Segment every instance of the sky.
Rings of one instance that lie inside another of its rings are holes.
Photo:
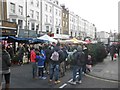
[[[90,22],[91,23],[95,24],[95,25],[97,29],[97,31],[103,31],[110,32],[110,29],[114,34],[114,32],[118,32],[118,3],[120,0],[58,0],[60,4],[65,4],[66,8],[67,8],[71,11],[72,11],[76,14],[80,16],[82,18]]]

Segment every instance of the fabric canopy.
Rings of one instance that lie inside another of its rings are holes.
[[[36,39],[46,40],[50,42],[54,42],[57,43],[57,40],[56,40],[51,37],[47,35],[44,35]]]
[[[65,40],[66,43],[85,43],[85,42],[81,40],[78,40],[75,38],[69,40]]]
[[[7,37],[1,37],[0,40],[5,40],[13,42],[26,43],[44,43],[48,41],[44,40],[33,38],[21,38],[19,37],[9,36]]]

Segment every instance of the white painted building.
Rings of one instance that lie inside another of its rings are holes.
[[[97,37],[100,42],[105,42],[103,43],[108,44],[108,38],[110,37],[110,33],[103,31],[99,32],[97,32]]]
[[[28,20],[27,24],[28,22],[28,29],[32,30],[37,31],[37,33],[39,32],[40,22],[40,1],[38,0],[28,0],[27,5],[27,15],[26,15],[28,18],[27,22]],[[29,16],[31,17],[28,17]],[[37,29],[38,29],[39,30],[37,30]]]
[[[58,1],[54,0],[41,0],[41,8],[42,6],[41,11],[41,27],[40,25],[41,29],[40,27],[42,33],[50,32],[56,34],[60,34],[62,19],[61,20],[62,16],[61,18],[62,9]]]
[[[82,29],[83,35],[82,37],[86,38],[84,37],[90,37],[92,39],[96,38],[95,37],[95,29],[96,29],[95,25],[91,23],[84,19],[82,19],[82,25],[81,23],[82,27],[81,25]]]
[[[39,30],[40,20],[40,1],[38,0],[7,0],[7,13],[8,17],[7,15],[8,20],[12,21],[17,23],[18,25],[19,33],[22,29],[26,30],[26,33],[31,33],[30,32],[30,31],[34,31],[36,33],[37,33],[36,31]],[[28,29],[29,31],[27,31]],[[28,35],[29,38],[29,34]]]
[[[29,31],[34,31],[35,34],[48,33],[48,32],[53,33],[55,37],[62,37],[61,31],[62,25],[62,8],[57,0],[7,0],[7,16],[8,20],[15,22],[17,22],[18,26],[19,31],[20,30],[22,29],[27,32],[29,37]],[[91,36],[89,37],[94,38],[95,35],[94,30],[95,32],[95,26],[94,26],[86,20],[82,19],[79,15],[77,15],[73,12],[69,12],[69,36],[63,35],[63,37],[68,38],[70,37],[68,36],[77,37],[81,37],[82,39],[87,36]]]
[[[78,26],[78,20],[77,22],[78,19],[76,14],[73,13],[75,12],[69,12],[69,35],[73,37],[77,37],[77,36],[78,31],[77,33]]]
[[[96,26],[95,28],[94,24],[90,23],[88,23],[87,36],[93,38],[91,39],[95,39],[95,30]]]
[[[25,1],[23,0],[7,0],[7,16],[8,20],[15,22],[18,22],[16,23],[20,26],[18,27],[23,29],[25,25]]]

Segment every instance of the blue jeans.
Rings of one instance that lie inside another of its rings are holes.
[[[79,82],[82,78],[82,67],[80,66],[73,66],[73,82],[76,81],[77,72],[79,73],[78,76],[79,74],[78,79]]]
[[[36,62],[32,62],[32,70],[33,78],[37,77],[37,66]]]
[[[56,82],[59,78],[59,72],[60,68],[59,70],[59,64],[51,63],[50,64],[50,80],[54,79],[53,78],[53,74],[55,76],[55,80]]]

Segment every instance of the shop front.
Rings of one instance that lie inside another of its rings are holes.
[[[5,37],[12,36],[16,36],[17,34],[17,24],[15,22],[11,22],[2,20],[0,20],[1,25],[0,26],[0,37]],[[2,43],[6,45],[6,47],[9,43],[10,44],[14,47],[13,48],[15,48],[15,42],[13,42],[6,40],[2,40]],[[14,50],[15,50],[16,49],[14,49]]]
[[[36,31],[31,30],[19,29],[18,36],[18,37],[27,38],[37,38],[37,36]]]

